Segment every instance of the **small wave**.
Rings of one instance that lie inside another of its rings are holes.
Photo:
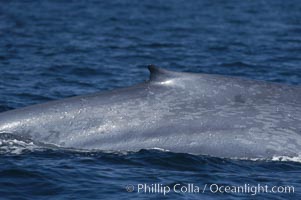
[[[74,153],[83,153],[96,154],[101,153],[108,154],[123,155],[123,156],[131,154],[140,153],[145,151],[149,152],[176,153],[169,150],[157,147],[132,151],[111,150],[87,149],[69,148],[56,146],[51,144],[36,143],[31,140],[25,140],[13,138],[2,138],[0,141],[0,154],[14,154],[19,155],[24,153],[47,150],[60,150],[65,152]],[[286,156],[274,156],[271,158],[259,158],[239,157],[223,158],[208,155],[204,155],[200,154],[199,155],[187,153],[184,153],[188,155],[209,157],[213,158],[231,160],[252,161],[256,162],[260,161],[281,162],[296,162],[301,163],[301,155],[292,157]]]

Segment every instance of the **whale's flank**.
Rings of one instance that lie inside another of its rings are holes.
[[[0,113],[0,133],[11,133],[18,138],[24,138],[40,143],[52,144],[58,146],[85,149],[114,150],[128,150],[133,151],[151,148],[161,148],[176,152],[180,152],[225,157],[264,158],[276,156],[297,156],[301,154],[301,91],[300,87],[289,86],[251,80],[246,80],[217,75],[185,73],[169,71],[149,65],[150,81],[127,88],[65,99]]]

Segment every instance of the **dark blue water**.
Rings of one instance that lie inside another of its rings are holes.
[[[301,1],[190,1],[170,0],[136,1],[132,0],[114,1],[0,1],[0,112],[29,105],[62,98],[132,85],[148,79],[148,72],[145,66],[151,63],[171,70],[232,75],[301,86]],[[12,141],[2,141],[0,148],[0,199],[195,199],[297,199],[301,197],[301,166],[300,159],[295,161],[270,161],[233,160],[167,152],[156,150],[142,150],[138,152],[82,152],[73,150],[51,149],[40,148]],[[245,185],[294,186],[294,193],[243,193],[214,193],[208,188],[211,184],[235,186]],[[137,185],[144,184],[160,184],[171,188],[176,184],[186,185],[193,184],[202,188],[199,193],[179,193],[171,192],[165,195],[161,193],[137,193]],[[133,185],[135,190],[131,192],[126,192],[125,185]]]

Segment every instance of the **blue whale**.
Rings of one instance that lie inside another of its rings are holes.
[[[275,156],[284,156],[293,157],[301,155],[301,87],[245,79],[227,76],[176,72],[166,70],[149,65],[150,80],[131,87],[59,100],[0,113],[0,135],[28,139],[36,142],[55,145],[61,147],[81,149],[89,149],[120,151],[137,151],[141,149],[160,148],[176,152],[188,153],[233,158],[271,158]]]

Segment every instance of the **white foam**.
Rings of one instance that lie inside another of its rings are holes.
[[[170,150],[165,149],[157,147],[153,147],[155,148],[150,148],[150,150],[156,150],[164,152],[170,152]]]
[[[301,164],[301,157],[300,155],[295,157],[281,156],[276,156],[272,158],[272,161],[287,161],[296,162],[300,162]]]
[[[229,159],[240,160],[248,160],[256,162],[257,161],[269,161],[286,162],[300,162],[301,164],[301,155],[293,157],[285,156],[275,156],[271,158],[246,158],[248,157],[241,158],[233,157]]]
[[[14,154],[21,154],[25,151],[33,151],[40,147],[36,146],[33,142],[27,142],[21,141],[14,139],[1,139],[0,142],[0,154],[5,154],[9,153]]]

